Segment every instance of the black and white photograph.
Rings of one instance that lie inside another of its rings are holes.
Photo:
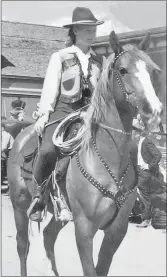
[[[1,7],[1,276],[87,276],[91,277],[104,276],[166,276],[166,209],[167,205],[166,152],[166,1],[9,1],[1,0]]]

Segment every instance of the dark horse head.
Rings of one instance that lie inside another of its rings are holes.
[[[2,119],[1,124],[4,129],[9,133],[11,134],[14,139],[15,139],[17,135],[21,132],[21,130],[34,123],[34,122],[35,121],[30,118],[27,119],[29,120],[20,121],[14,120],[16,121],[9,119]]]

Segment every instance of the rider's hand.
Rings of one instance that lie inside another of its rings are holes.
[[[149,168],[147,164],[143,164],[142,166],[141,164],[141,169],[146,170],[147,169],[148,171]]]
[[[40,117],[35,124],[35,129],[38,135],[41,136],[42,136],[43,130],[44,132],[45,124],[48,122],[49,118],[49,113],[46,113]]]

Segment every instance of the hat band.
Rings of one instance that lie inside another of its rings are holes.
[[[94,25],[92,24],[96,25],[99,25],[103,23],[104,23],[104,21],[94,20],[81,20],[79,21],[74,21],[71,23],[65,25],[62,27],[67,27],[75,25]]]
[[[72,22],[72,24],[76,23],[80,24],[78,23],[86,23],[84,22],[91,23],[95,23],[99,21],[95,20],[79,20],[81,21],[76,21]]]

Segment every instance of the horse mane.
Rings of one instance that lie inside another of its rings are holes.
[[[109,82],[109,78],[111,67],[111,65],[114,60],[114,56],[110,55],[107,60],[106,66],[104,67],[102,71],[96,87],[94,91],[92,96],[90,105],[86,112],[84,116],[84,127],[83,140],[83,145],[89,145],[90,140],[92,133],[91,126],[92,128],[92,123],[99,123],[101,122],[104,117],[105,119],[107,109],[109,105],[109,104],[113,98],[112,87],[111,83]],[[110,101],[107,100],[111,99],[110,100]]]
[[[149,69],[150,67],[150,70],[161,71],[160,67],[153,61],[147,53],[137,48],[137,46],[129,44],[125,45],[124,44],[123,48],[125,51],[129,51],[128,52],[131,56],[132,57],[138,60],[143,60],[146,64]],[[125,56],[126,58],[126,53]]]
[[[84,124],[83,128],[84,130],[82,143],[83,141],[83,147],[89,146],[90,141],[92,134],[92,123],[100,123],[106,116],[106,112],[108,107],[112,100],[113,101],[114,101],[113,94],[113,88],[111,82],[113,76],[111,75],[112,73],[112,63],[113,65],[115,55],[112,53],[107,59],[107,63],[105,67],[102,71],[101,74],[100,78],[94,91],[92,96],[90,105],[87,111],[84,116]],[[123,48],[133,59],[138,60],[143,60],[150,69],[153,70],[160,71],[160,70],[159,66],[154,63],[151,59],[144,51],[140,50],[135,46],[130,44],[126,44],[128,45],[123,46]],[[124,57],[128,59],[129,59],[129,57],[125,52]]]

